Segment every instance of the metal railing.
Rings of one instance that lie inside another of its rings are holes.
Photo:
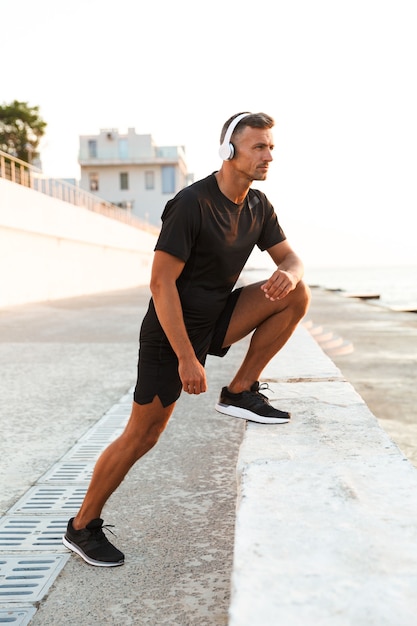
[[[130,210],[119,207],[63,180],[46,177],[39,169],[15,157],[0,150],[0,177],[11,181],[52,197],[120,221],[137,228],[157,234],[160,229],[131,214]]]

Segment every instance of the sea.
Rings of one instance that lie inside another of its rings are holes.
[[[306,267],[304,279],[308,285],[335,291],[340,291],[343,295],[373,298],[373,304],[399,311],[410,311],[417,312],[417,263],[416,265],[384,267],[332,267],[318,268]],[[273,266],[269,264],[269,258],[261,260],[261,255],[256,255],[249,260],[246,268],[252,282],[264,279],[273,270]]]

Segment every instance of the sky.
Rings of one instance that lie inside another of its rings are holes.
[[[417,3],[413,0],[265,0],[259,3],[245,0],[153,0],[144,4],[125,0],[74,0],[65,3],[54,0],[1,0],[2,15],[7,17],[8,28],[2,27],[3,58],[0,97],[1,104],[17,99],[38,107],[48,126],[40,147],[43,170],[49,176],[79,178],[78,156],[79,134],[97,134],[101,128],[117,128],[121,133],[133,126],[138,134],[151,134],[158,145],[185,145],[188,169],[198,180],[221,166],[218,154],[219,137],[224,121],[239,111],[264,111],[274,118],[274,159],[266,182],[253,183],[271,199],[289,241],[308,266],[417,265],[414,216],[417,205]]]

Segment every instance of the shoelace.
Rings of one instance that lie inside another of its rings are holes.
[[[117,537],[117,535],[110,529],[115,527],[113,526],[115,525],[103,525],[97,528],[91,529],[90,530],[96,534],[98,534],[102,533],[104,536],[105,538],[105,534],[103,533],[103,529],[105,529],[109,531],[113,536]]]
[[[265,401],[269,403],[269,398],[264,394],[260,392],[260,390],[264,391],[265,390],[273,391],[270,388],[268,383],[264,382],[259,385],[258,390],[254,393],[258,393]]]
[[[103,524],[102,529],[107,529],[113,536],[117,537],[116,533],[115,533],[111,530],[109,529],[116,527],[113,525],[104,525]]]

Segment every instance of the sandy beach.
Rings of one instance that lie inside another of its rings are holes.
[[[315,286],[312,290],[312,302],[304,323],[324,350],[362,397],[379,421],[381,425],[406,456],[417,466],[417,386],[416,382],[417,364],[417,314],[391,311],[378,305],[376,300],[364,300],[346,297],[342,292],[329,291]]]

